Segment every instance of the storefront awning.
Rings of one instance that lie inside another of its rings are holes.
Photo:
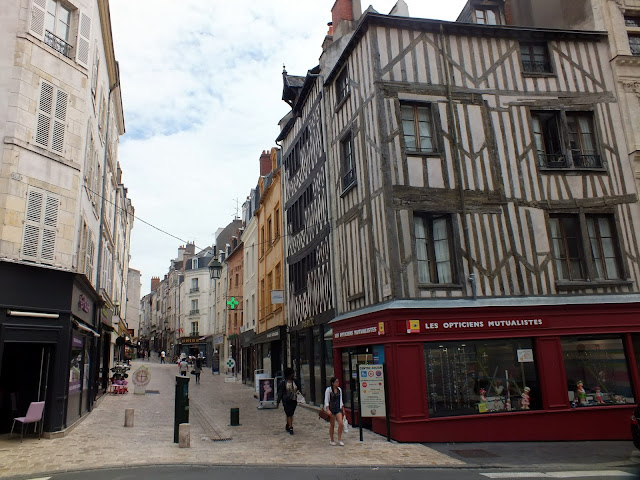
[[[73,323],[80,329],[87,332],[91,333],[94,337],[98,337],[100,336],[97,331],[81,323],[74,319],[73,318]]]
[[[278,341],[285,338],[286,332],[286,326],[278,326],[280,327],[275,327],[267,331],[257,335],[251,342],[251,344],[257,344],[266,343],[274,341]]]

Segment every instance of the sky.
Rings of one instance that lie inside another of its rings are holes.
[[[130,267],[142,271],[142,295],[149,293],[151,277],[165,275],[180,245],[194,241],[198,251],[214,243],[216,230],[242,215],[242,203],[258,182],[260,153],[272,148],[279,133],[278,122],[290,109],[281,99],[283,64],[289,74],[303,76],[318,63],[334,0],[163,0],[110,0],[110,9],[116,58],[119,63],[126,133],[121,139],[118,158],[123,172],[123,181],[135,209],[136,218],[132,234]],[[454,21],[467,0],[406,0],[411,16]],[[363,11],[371,4],[379,13],[389,13],[396,0],[362,0]]]

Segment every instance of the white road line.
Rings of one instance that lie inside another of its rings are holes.
[[[617,470],[604,470],[600,471],[577,471],[545,472],[507,472],[485,473],[479,474],[490,478],[573,478],[598,477],[635,477],[635,474]]]
[[[26,479],[29,480],[49,480],[52,478],[50,477],[37,477],[39,478]]]

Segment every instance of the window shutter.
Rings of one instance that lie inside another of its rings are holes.
[[[55,258],[55,247],[57,228],[57,224],[59,204],[59,199],[53,196],[46,195],[43,224],[42,239],[40,256],[42,261],[49,262],[53,262]]]
[[[68,99],[68,94],[60,90],[56,90],[56,98],[53,122],[53,130],[51,146],[51,150],[61,155],[64,155],[64,142],[66,127],[66,118]]]
[[[28,194],[24,230],[22,250],[22,258],[37,260],[39,247],[40,227],[40,221],[44,196],[42,192],[35,190],[30,190]]]
[[[76,62],[88,69],[91,29],[91,19],[84,12],[80,11],[79,16],[79,25],[77,42],[76,47]]]
[[[32,0],[31,5],[30,13],[30,17],[29,32],[41,40],[44,40],[45,21],[47,0]]]
[[[93,266],[94,250],[95,249],[94,244],[93,236],[90,232],[87,237],[86,259],[85,266],[85,273],[90,282],[92,281]]]
[[[49,138],[51,126],[51,117],[53,102],[54,87],[49,83],[42,81],[38,107],[37,122],[35,138],[35,143],[47,149],[49,145]]]

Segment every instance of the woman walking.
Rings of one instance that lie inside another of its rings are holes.
[[[286,424],[285,429],[290,435],[294,435],[293,424],[293,417],[297,404],[297,395],[300,390],[298,382],[294,377],[294,370],[291,368],[286,368],[284,372],[285,381],[280,382],[278,388],[277,405],[278,407],[281,400],[282,402],[286,417]]]
[[[202,369],[202,360],[200,356],[198,356],[195,361],[195,363],[193,371],[195,378],[195,383],[198,384],[200,383],[200,376]]]
[[[336,377],[332,377],[330,383],[325,392],[324,409],[330,413],[329,427],[330,445],[335,446],[336,444],[334,437],[334,425],[337,419],[338,427],[338,445],[344,446],[343,440],[342,442],[344,406],[342,396],[342,389],[338,386],[339,381]]]

